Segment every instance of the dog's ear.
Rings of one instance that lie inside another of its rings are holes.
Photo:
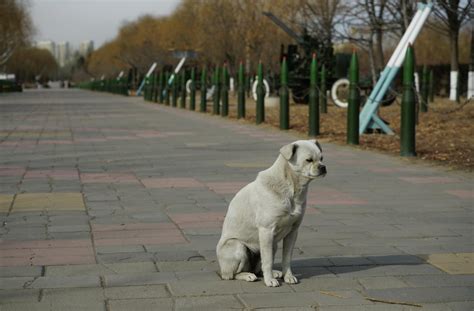
[[[280,154],[288,161],[291,159],[296,152],[298,145],[294,143],[293,143],[283,146],[280,150]]]
[[[315,140],[312,140],[316,145],[318,147],[320,151],[321,152],[322,152],[322,148],[320,144],[317,140],[313,139]]]

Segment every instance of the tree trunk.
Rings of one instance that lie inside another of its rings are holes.
[[[379,73],[383,70],[384,66],[384,62],[383,41],[383,33],[381,29],[377,29],[375,32],[375,51],[376,55],[375,56],[377,73]]]
[[[459,32],[455,32],[454,30],[450,30],[450,56],[451,54],[450,61],[451,68],[450,83],[450,94],[449,99],[452,101],[459,101],[458,87],[459,67],[459,59],[458,61],[459,56],[458,35]]]

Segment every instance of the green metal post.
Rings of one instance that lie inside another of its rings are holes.
[[[220,106],[219,108],[221,94],[220,81],[219,77],[220,73],[219,66],[216,66],[216,68],[214,71],[214,103],[212,106],[212,114],[220,114]]]
[[[201,88],[200,93],[201,97],[200,106],[200,112],[206,112],[207,108],[207,73],[206,66],[203,66],[202,72],[201,75]]]
[[[177,107],[178,97],[178,92],[179,76],[177,73],[174,77],[172,84],[172,107]]]
[[[228,116],[229,104],[229,85],[230,81],[229,80],[229,76],[226,62],[223,67],[222,76],[222,85],[221,89],[222,105],[221,115],[224,117]]]
[[[171,87],[168,83],[169,79],[169,73],[168,70],[165,74],[165,78],[164,85],[165,83],[164,91],[165,89],[164,99],[165,105],[170,105],[170,99]]]
[[[153,93],[153,100],[156,104],[158,101],[158,96],[160,93],[160,74],[159,72],[155,72],[155,91]]]
[[[193,67],[191,71],[191,75],[190,80],[191,78],[190,89],[190,104],[189,109],[193,111],[195,110],[195,95],[196,91],[195,82],[195,68]]]
[[[349,96],[348,100],[347,123],[347,144],[359,145],[359,116],[360,102],[359,79],[359,69],[358,58],[355,50],[352,54],[349,70]]]
[[[161,105],[162,104],[164,99],[163,95],[164,89],[164,75],[163,70],[162,70],[159,75],[159,79],[158,96],[158,101]]]
[[[321,74],[320,93],[320,109],[321,113],[327,113],[327,76],[325,64],[323,64],[321,70]]]
[[[263,66],[262,62],[259,62],[258,66],[257,79],[257,87],[256,94],[257,92],[256,113],[256,124],[259,124],[265,121],[264,99],[265,95],[265,91],[263,81]]]
[[[429,76],[428,69],[426,65],[424,65],[422,75],[422,81],[421,98],[421,112],[427,112],[428,110],[428,95],[429,89],[428,91],[429,85],[429,80],[428,82]]]
[[[245,118],[245,79],[244,66],[242,62],[241,62],[239,67],[238,80],[238,119],[243,118]]]
[[[434,102],[434,73],[432,68],[429,73],[429,102]]]
[[[180,92],[181,90],[180,99],[180,108],[185,109],[186,105],[186,72],[184,68],[183,68],[180,77],[181,75],[180,83],[181,81],[181,85]]]
[[[318,67],[317,63],[316,54],[313,54],[312,60],[310,68],[310,78],[309,101],[309,118],[308,122],[309,126],[308,135],[311,136],[316,136],[320,134],[320,126],[319,121],[320,117],[319,108],[319,102],[318,79]]]
[[[408,157],[416,156],[415,145],[416,111],[416,107],[414,87],[414,55],[412,47],[408,45],[403,70],[403,89],[401,113],[401,118],[400,149],[400,155]]]
[[[279,92],[280,100],[280,129],[285,130],[289,130],[289,101],[288,78],[288,68],[287,64],[286,57],[284,57],[282,62],[281,69],[281,84]]]

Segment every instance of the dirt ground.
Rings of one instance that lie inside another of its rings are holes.
[[[452,169],[470,172],[474,171],[474,101],[461,100],[461,105],[442,98],[435,98],[434,102],[429,104],[429,111],[425,113],[419,112],[419,122],[416,129],[416,146],[417,158],[426,161]],[[380,109],[380,116],[387,121],[396,134],[395,135],[369,134],[361,135],[359,148],[381,151],[395,155],[400,155],[400,100],[391,105]],[[320,133],[319,140],[345,144],[346,140],[346,109],[336,107],[333,103],[328,102],[328,114],[321,114],[320,123]],[[303,133],[307,133],[308,123],[308,105],[290,104],[290,129]],[[272,98],[266,101],[272,106],[265,109],[266,123],[279,128],[279,103],[278,98]],[[241,122],[255,122],[255,102],[248,98],[246,102],[246,120]],[[231,96],[230,100],[229,116],[236,119],[236,98]],[[212,110],[212,103],[208,103],[208,111]]]

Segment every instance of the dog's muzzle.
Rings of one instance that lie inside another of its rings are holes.
[[[319,176],[325,176],[327,173],[326,166],[324,165],[320,165],[318,166]]]

